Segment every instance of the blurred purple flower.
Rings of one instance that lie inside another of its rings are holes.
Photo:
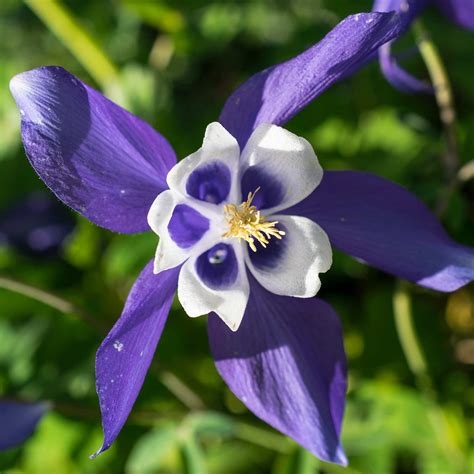
[[[0,400],[0,451],[9,449],[17,446],[23,443],[26,439],[32,435],[38,423],[49,408],[48,404],[43,402],[39,403],[22,403],[14,401]]]
[[[373,11],[380,12],[389,12],[393,11],[403,13],[407,22],[407,26],[419,16],[427,6],[434,5],[438,7],[443,14],[463,28],[470,30],[474,30],[474,0],[375,0],[373,7]],[[403,92],[423,93],[433,93],[433,88],[428,82],[418,79],[403,69],[398,63],[391,50],[393,41],[389,41],[379,48],[379,58],[381,70],[388,81],[396,88]]]
[[[68,210],[57,201],[43,192],[34,192],[17,201],[0,215],[0,242],[5,242],[22,253],[30,256],[39,257],[51,256],[57,254],[67,236],[74,230],[75,220]]]
[[[347,462],[339,440],[346,390],[346,367],[340,323],[332,307],[313,296],[319,289],[318,273],[328,270],[332,246],[397,276],[440,291],[452,291],[474,279],[474,251],[452,242],[431,212],[409,192],[395,184],[370,174],[348,171],[328,171],[323,174],[309,142],[279,128],[328,87],[351,74],[368,61],[380,45],[400,35],[406,26],[406,16],[393,13],[372,13],[349,16],[318,43],[295,58],[254,75],[228,98],[218,122],[209,126],[201,149],[176,165],[175,151],[159,133],[59,67],[45,67],[15,76],[10,85],[21,113],[23,141],[29,160],[41,178],[62,201],[98,225],[117,232],[132,233],[150,229],[146,218],[161,237],[155,262],[151,261],[136,280],[121,316],[96,353],[97,388],[103,419],[104,443],[96,455],[108,448],[120,432],[138,395],[165,324],[176,289],[186,311],[192,316],[211,310],[208,325],[209,341],[218,371],[235,394],[254,413],[322,459],[342,464]],[[248,251],[246,241],[258,249]]]

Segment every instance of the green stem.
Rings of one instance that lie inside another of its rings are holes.
[[[65,314],[74,314],[87,323],[93,326],[102,333],[107,333],[107,329],[104,324],[98,321],[82,309],[76,306],[70,302],[52,293],[30,285],[12,279],[4,276],[0,276],[0,288],[20,294],[42,303]],[[184,382],[172,372],[166,369],[161,371],[153,370],[160,381],[168,390],[190,410],[201,410],[205,408],[205,405],[201,398]],[[155,365],[152,369],[156,369]]]
[[[277,452],[288,453],[291,449],[291,445],[286,438],[282,436],[246,423],[240,422],[236,422],[235,436],[240,439]]]
[[[14,292],[38,301],[65,314],[73,314],[102,331],[104,331],[104,326],[98,321],[90,315],[70,302],[54,294],[41,289],[13,279],[4,276],[0,276],[0,288]]]
[[[69,50],[100,86],[104,89],[112,83],[116,82],[118,74],[117,69],[111,61],[93,39],[61,2],[54,0],[23,0],[30,8],[43,22],[47,27]]]
[[[457,149],[456,115],[452,90],[446,69],[439,53],[428,32],[420,20],[414,23],[413,29],[417,38],[419,50],[430,76],[439,110],[440,118],[443,127],[446,140],[447,150],[443,160],[447,177],[453,180],[459,166],[459,161]]]
[[[426,378],[428,372],[426,363],[416,333],[412,317],[411,300],[406,285],[400,283],[395,292],[393,298],[393,305],[396,327],[399,339],[410,369],[417,379]]]
[[[161,383],[177,398],[189,409],[194,410],[203,410],[205,407],[203,400],[179,378],[172,372],[168,370],[162,370],[156,374],[159,378]]]
[[[448,429],[446,419],[443,411],[437,402],[437,398],[433,383],[428,370],[428,366],[419,340],[416,333],[416,329],[413,320],[411,301],[408,284],[399,281],[393,297],[393,306],[396,329],[400,343],[409,367],[415,378],[416,383],[424,397],[427,408],[427,416],[432,426],[441,448],[445,451],[445,455],[461,468],[464,466],[464,456],[460,449],[448,434]]]

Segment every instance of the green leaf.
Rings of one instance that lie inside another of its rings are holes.
[[[84,425],[66,419],[54,413],[48,413],[39,425],[36,433],[32,439],[28,442],[24,451],[22,466],[25,472],[29,474],[57,473],[80,474],[80,471],[73,458],[75,451],[83,438],[84,432]]]
[[[137,474],[154,473],[161,467],[165,459],[171,452],[179,447],[178,436],[178,424],[171,422],[152,430],[138,440],[131,452],[125,467],[126,474]]]
[[[199,412],[188,417],[187,421],[188,425],[197,436],[214,435],[221,437],[228,437],[233,435],[235,431],[235,423],[232,418],[213,412]]]
[[[187,474],[205,474],[208,472],[205,465],[204,453],[203,452],[197,441],[192,433],[187,436],[181,440],[181,451],[185,469],[184,472]]]
[[[407,459],[426,466],[427,472],[434,472],[431,466],[441,466],[448,462],[452,466],[450,472],[462,474],[465,468],[464,452],[467,444],[462,417],[454,410],[447,411],[417,391],[392,384],[378,382],[374,383],[365,382],[349,401],[346,413],[343,434],[343,444],[353,461],[357,456],[355,464],[363,470],[375,463],[369,460],[372,456],[378,465],[385,467],[394,463],[396,459]]]
[[[321,462],[305,449],[295,445],[295,449],[289,454],[283,454],[278,457],[271,474],[315,474],[320,466]]]
[[[105,277],[109,283],[114,284],[121,281],[130,281],[141,271],[143,267],[154,255],[158,241],[158,237],[152,232],[133,235],[122,235],[118,238],[115,238],[109,246],[104,257]]]
[[[70,263],[80,268],[88,268],[96,265],[100,250],[100,229],[85,219],[80,217],[77,222],[76,229],[72,236],[68,238],[64,251],[65,257]]]

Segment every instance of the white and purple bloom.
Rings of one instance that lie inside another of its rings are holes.
[[[310,143],[275,125],[262,124],[254,131],[241,152],[236,139],[217,121],[207,127],[202,148],[173,167],[167,175],[168,189],[159,194],[148,212],[148,224],[160,237],[154,264],[154,274],[181,266],[178,283],[178,297],[186,313],[192,317],[214,312],[235,332],[239,327],[247,306],[251,289],[247,269],[261,286],[273,294],[306,298],[315,296],[320,287],[319,273],[328,271],[332,262],[332,253],[328,237],[318,224],[303,216],[284,215],[285,211],[309,196],[321,182],[323,172]]]
[[[382,12],[388,12],[393,11],[403,13],[408,26],[413,21],[429,6],[436,6],[440,11],[443,14],[452,21],[462,27],[469,30],[474,30],[474,1],[470,0],[375,0],[373,7],[373,11]],[[388,81],[396,88],[403,92],[411,92],[416,93],[425,92],[429,93],[433,92],[432,86],[428,83],[415,77],[400,66],[391,51],[392,40],[382,45],[379,51],[379,59],[382,72]]]
[[[0,451],[10,449],[22,444],[28,438],[32,435],[35,430],[37,425],[49,408],[48,404],[43,402],[37,403],[21,403],[16,401],[0,400]]]
[[[121,316],[96,353],[97,388],[103,418],[104,442],[97,454],[108,448],[120,432],[138,395],[159,340],[176,290],[183,306],[191,317],[210,312],[208,324],[209,341],[218,371],[236,396],[254,413],[322,459],[342,464],[347,462],[339,440],[346,392],[346,365],[339,319],[330,305],[314,297],[320,286],[318,275],[331,267],[331,246],[394,275],[440,291],[453,291],[474,279],[474,251],[451,240],[431,212],[417,198],[398,185],[369,174],[351,171],[322,171],[310,144],[280,127],[329,86],[354,72],[371,58],[380,45],[398,36],[406,27],[406,17],[393,12],[351,15],[334,28],[324,39],[295,58],[261,72],[249,79],[227,100],[218,122],[208,126],[202,148],[177,164],[173,148],[155,130],[61,68],[46,67],[23,73],[12,79],[11,88],[21,113],[23,141],[29,160],[41,178],[62,201],[99,226],[118,232],[131,233],[154,229],[161,237],[156,257],[145,267],[133,286]]]

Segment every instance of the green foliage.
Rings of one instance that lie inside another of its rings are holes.
[[[190,320],[175,302],[158,351],[157,364],[150,372],[133,413],[111,449],[92,461],[88,457],[101,446],[102,436],[94,382],[94,354],[103,336],[101,328],[110,328],[116,320],[133,280],[155,251],[156,237],[151,233],[136,235],[113,235],[77,217],[77,226],[57,257],[39,260],[21,255],[4,244],[0,245],[0,274],[59,295],[88,314],[97,324],[92,325],[80,314],[64,313],[40,302],[0,288],[0,395],[25,400],[49,400],[54,407],[25,446],[0,454],[0,473],[61,473],[264,474],[407,474],[467,474],[474,463],[473,436],[472,342],[474,338],[474,295],[472,285],[449,296],[409,287],[415,329],[427,363],[429,387],[409,372],[393,320],[392,299],[396,286],[394,279],[336,252],[333,269],[324,278],[321,296],[333,304],[343,320],[351,381],[342,438],[351,464],[347,469],[323,463],[258,420],[226,388],[214,368],[207,346],[204,319]],[[44,188],[28,164],[20,143],[18,112],[8,92],[8,82],[14,74],[42,65],[62,65],[159,129],[182,158],[199,147],[205,126],[217,118],[224,101],[236,86],[255,72],[286,59],[318,41],[336,22],[355,10],[369,11],[371,1],[317,0],[187,1],[183,2],[127,0],[107,1],[8,0],[0,2],[0,29],[7,40],[0,43],[0,210],[6,209],[27,192]],[[387,84],[374,63],[359,73],[330,89],[288,124],[289,128],[312,142],[324,168],[355,169],[376,173],[407,186],[434,209],[444,201],[443,222],[456,240],[472,245],[473,172],[448,195],[441,158],[445,145],[435,103],[431,97],[403,95]],[[474,67],[471,36],[431,11],[424,20],[435,39],[450,75],[458,108],[459,159],[463,166],[474,157]],[[420,60],[407,63],[419,76],[427,76]]]
[[[136,444],[127,461],[125,471],[130,474],[137,473],[142,473],[155,472],[164,466],[170,456],[175,463],[179,457],[177,456],[179,447],[178,430],[179,425],[176,423],[168,423],[158,428],[156,428],[140,438]]]

